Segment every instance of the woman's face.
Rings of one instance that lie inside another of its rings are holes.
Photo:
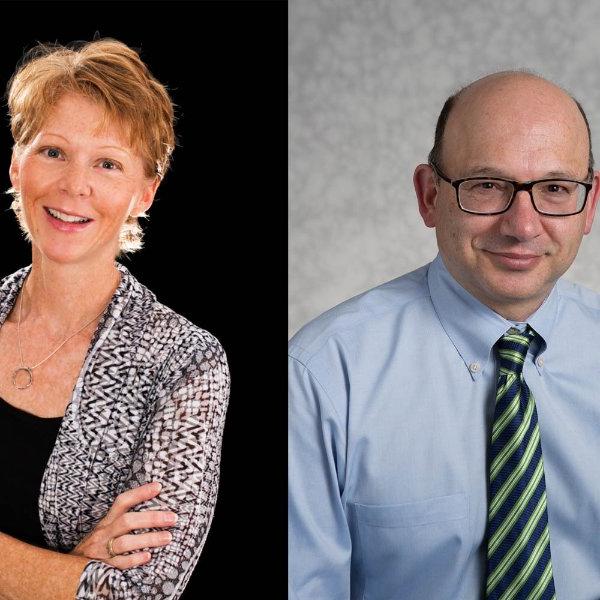
[[[48,259],[61,263],[97,263],[104,260],[112,262],[119,251],[119,234],[121,227],[129,215],[136,216],[151,206],[159,180],[145,178],[143,159],[131,149],[121,129],[111,124],[100,130],[104,112],[100,106],[83,96],[69,93],[64,95],[51,110],[41,129],[30,143],[14,152],[10,168],[10,176],[13,187],[21,194],[23,212],[35,249]]]

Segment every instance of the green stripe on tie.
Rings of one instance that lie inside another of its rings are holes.
[[[549,561],[544,571],[541,578],[531,591],[526,600],[537,600],[541,597],[545,590],[553,574],[552,569],[552,565]]]
[[[489,509],[489,520],[492,520],[506,498],[514,488],[517,483],[526,470],[535,451],[536,447],[539,442],[539,427],[536,425],[523,456],[511,474],[505,482],[490,504]]]
[[[492,431],[492,445],[496,440],[497,438],[514,417],[519,409],[520,401],[520,391],[516,394],[501,416],[494,423]],[[499,395],[498,400],[502,399],[503,395]]]
[[[517,502],[507,515],[502,524],[490,539],[488,545],[488,556],[492,556],[496,549],[506,536],[517,520],[522,513],[532,496],[543,475],[543,461],[541,458],[526,488],[524,489]]]
[[[503,359],[509,360],[518,365],[522,365],[524,361],[523,355],[517,351],[511,350],[500,350],[499,354]]]
[[[510,549],[503,558],[492,573],[488,576],[487,589],[488,594],[494,589],[500,580],[512,565],[529,540],[536,526],[546,507],[546,493],[544,492],[540,498],[533,512],[529,518],[525,526]],[[547,535],[548,530],[546,526],[545,531]],[[529,557],[528,565],[532,557]]]
[[[536,543],[533,551],[527,562],[510,585],[501,596],[501,600],[513,600],[519,591],[525,583],[538,562],[549,543],[549,532],[547,524],[542,534]]]
[[[500,452],[495,457],[490,467],[490,481],[494,480],[504,465],[513,453],[519,446],[523,440],[530,426],[534,406],[534,402],[531,396],[530,396],[523,419],[516,431]]]

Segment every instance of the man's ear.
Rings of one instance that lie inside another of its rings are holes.
[[[584,234],[590,233],[594,219],[598,201],[600,197],[600,171],[595,171],[592,182],[593,186],[589,193],[585,209],[585,223]]]
[[[419,211],[426,226],[431,228],[436,227],[437,221],[437,202],[438,188],[436,184],[436,176],[431,166],[427,164],[421,164],[416,167],[413,178],[413,182],[418,202]]]

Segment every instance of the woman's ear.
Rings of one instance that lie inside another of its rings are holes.
[[[157,190],[160,184],[161,180],[158,176],[146,185],[146,186],[141,196],[134,202],[133,206],[129,212],[129,216],[136,217],[148,210],[152,204]]]
[[[13,151],[9,168],[9,175],[11,183],[13,189],[19,192],[20,182],[20,165],[18,153],[13,148]]]

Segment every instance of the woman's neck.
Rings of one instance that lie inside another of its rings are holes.
[[[11,315],[11,320],[18,320],[21,311],[21,323],[42,323],[50,335],[64,335],[77,329],[102,312],[110,300],[120,280],[120,274],[114,262],[106,262],[94,265],[70,264],[60,264],[50,261],[34,251],[32,261],[32,267]]]

